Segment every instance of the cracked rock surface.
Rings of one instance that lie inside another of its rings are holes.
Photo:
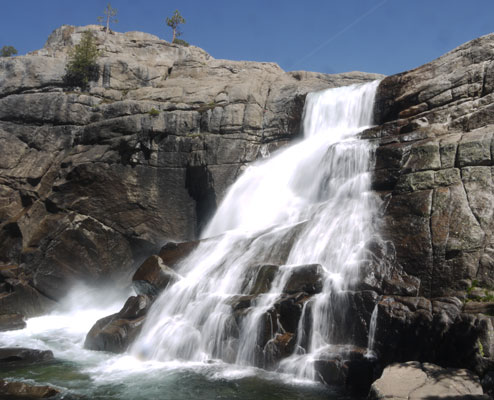
[[[73,283],[82,281],[92,285],[129,280],[136,267],[167,240],[188,240],[196,238],[228,187],[249,163],[285,144],[299,134],[302,110],[307,92],[378,79],[379,75],[355,72],[333,75],[305,72],[285,72],[273,63],[216,60],[202,49],[171,44],[155,36],[139,32],[104,34],[99,26],[84,27],[63,26],[52,33],[43,49],[24,56],[0,59],[0,221],[0,266],[11,275],[0,278],[2,304],[17,304],[16,285],[30,286],[30,302],[37,298],[38,309],[25,306],[20,313],[36,314],[64,296]],[[69,48],[78,42],[84,30],[93,30],[100,50],[100,77],[85,94],[76,88],[64,88],[62,79]],[[11,306],[4,306],[0,313],[15,313]]]
[[[373,186],[384,198],[383,235],[394,243],[398,262],[406,272],[421,279],[420,293],[427,297],[462,296],[475,280],[482,286],[489,287],[494,286],[494,202],[493,183],[494,83],[494,35],[491,34],[464,44],[430,63],[410,71],[385,78],[379,86],[375,106],[376,127],[364,133],[367,138],[375,138],[378,144]]]

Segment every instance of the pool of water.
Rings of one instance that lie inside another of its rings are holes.
[[[60,308],[49,315],[28,319],[26,329],[0,333],[0,347],[25,347],[43,350],[51,350],[56,358],[54,362],[27,366],[0,368],[0,379],[20,380],[33,384],[46,384],[60,389],[64,399],[144,399],[189,400],[193,399],[284,400],[321,400],[350,398],[339,390],[310,381],[298,380],[290,375],[266,371],[251,367],[243,367],[219,362],[203,363],[142,361],[128,354],[115,354],[85,350],[83,345],[86,334],[97,320],[120,309],[129,293],[123,293],[113,296],[106,294],[104,299],[97,297],[95,292],[78,290]]]

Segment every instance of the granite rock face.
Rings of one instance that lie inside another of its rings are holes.
[[[63,25],[49,37],[44,48],[24,56],[0,60],[0,255],[0,264],[19,266],[30,286],[47,299],[57,300],[64,296],[73,282],[81,280],[91,284],[128,279],[142,260],[157,250],[167,240],[190,240],[196,237],[230,185],[247,164],[269,153],[299,134],[306,92],[377,79],[379,75],[356,73],[332,75],[304,72],[284,72],[276,64],[217,60],[201,49],[171,44],[152,35],[139,32],[104,34],[98,26],[76,27]],[[100,81],[91,83],[89,93],[81,93],[79,89],[64,87],[62,78],[69,48],[78,42],[84,30],[92,30],[100,50]]]
[[[420,293],[429,297],[460,295],[475,281],[488,288],[494,284],[494,238],[492,161],[494,89],[494,35],[488,35],[462,45],[430,63],[410,71],[385,78],[379,86],[375,105],[376,128],[364,133],[366,137],[376,137],[378,143],[373,187],[380,192],[385,202],[383,214],[383,235],[394,243],[397,261],[408,273],[421,279]]]
[[[494,284],[493,238],[494,228],[494,206],[492,170],[493,163],[494,51],[494,35],[488,35],[462,45],[434,61],[418,68],[385,78],[378,87],[374,109],[376,126],[364,132],[362,136],[376,143],[376,155],[372,186],[383,200],[381,214],[381,239],[392,244],[393,256],[386,259],[388,269],[403,270],[409,278],[419,280],[418,293],[383,290],[375,308],[375,325],[374,348],[383,365],[411,360],[430,362],[449,367],[466,367],[476,372],[487,381],[494,368],[492,352],[494,335],[490,291]],[[370,280],[365,276],[363,284]]]

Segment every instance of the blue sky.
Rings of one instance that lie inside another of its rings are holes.
[[[118,24],[114,25],[114,30],[122,32],[134,30],[149,32],[167,40],[171,39],[171,32],[163,20],[178,8],[186,20],[183,39],[208,51],[213,57],[237,60],[270,61],[278,63],[284,70],[305,70],[333,73],[356,70],[392,74],[416,67],[431,60],[469,40],[494,31],[494,0],[180,0],[112,0],[111,5],[118,10]],[[22,54],[42,47],[49,34],[62,24],[83,25],[94,23],[107,4],[107,0],[0,0],[0,46],[13,45]]]

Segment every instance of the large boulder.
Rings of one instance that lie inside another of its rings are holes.
[[[291,294],[299,292],[304,292],[311,294],[319,293],[322,289],[323,285],[323,278],[324,272],[322,266],[318,264],[311,264],[307,265],[285,266],[282,268],[288,269],[289,276],[283,289],[285,293]]]
[[[25,382],[13,381],[9,381],[1,379],[0,382],[0,398],[9,399],[38,399],[55,398],[55,396],[60,395],[61,391],[53,387],[45,385],[33,385]]]
[[[322,382],[331,385],[345,386],[350,391],[355,393],[366,394],[371,384],[375,379],[379,369],[376,359],[367,356],[367,349],[347,345],[345,346],[331,346],[325,353],[319,354],[314,362],[314,367],[317,379]]]
[[[141,330],[148,310],[153,301],[145,295],[131,296],[126,302],[121,310],[117,313],[98,320],[88,333],[84,343],[84,347],[91,350],[106,351],[116,353],[121,353],[127,350],[127,349],[137,337]]]
[[[54,357],[52,351],[48,350],[40,350],[27,348],[15,347],[10,348],[0,348],[0,364],[9,366],[22,365],[44,362],[53,361]]]
[[[20,314],[0,314],[0,332],[5,331],[22,329],[26,327],[26,324],[24,316]]]
[[[393,364],[385,368],[381,377],[376,381],[372,385],[369,395],[369,400],[382,400],[386,399],[405,400],[436,399],[445,398],[486,399],[489,397],[483,395],[483,391],[478,378],[470,371],[463,369],[445,369],[433,364],[412,361],[410,362]]]
[[[156,296],[167,287],[177,282],[180,278],[178,274],[166,265],[163,262],[161,257],[154,255],[148,258],[136,271],[132,278],[132,284],[137,294],[142,295]]]

